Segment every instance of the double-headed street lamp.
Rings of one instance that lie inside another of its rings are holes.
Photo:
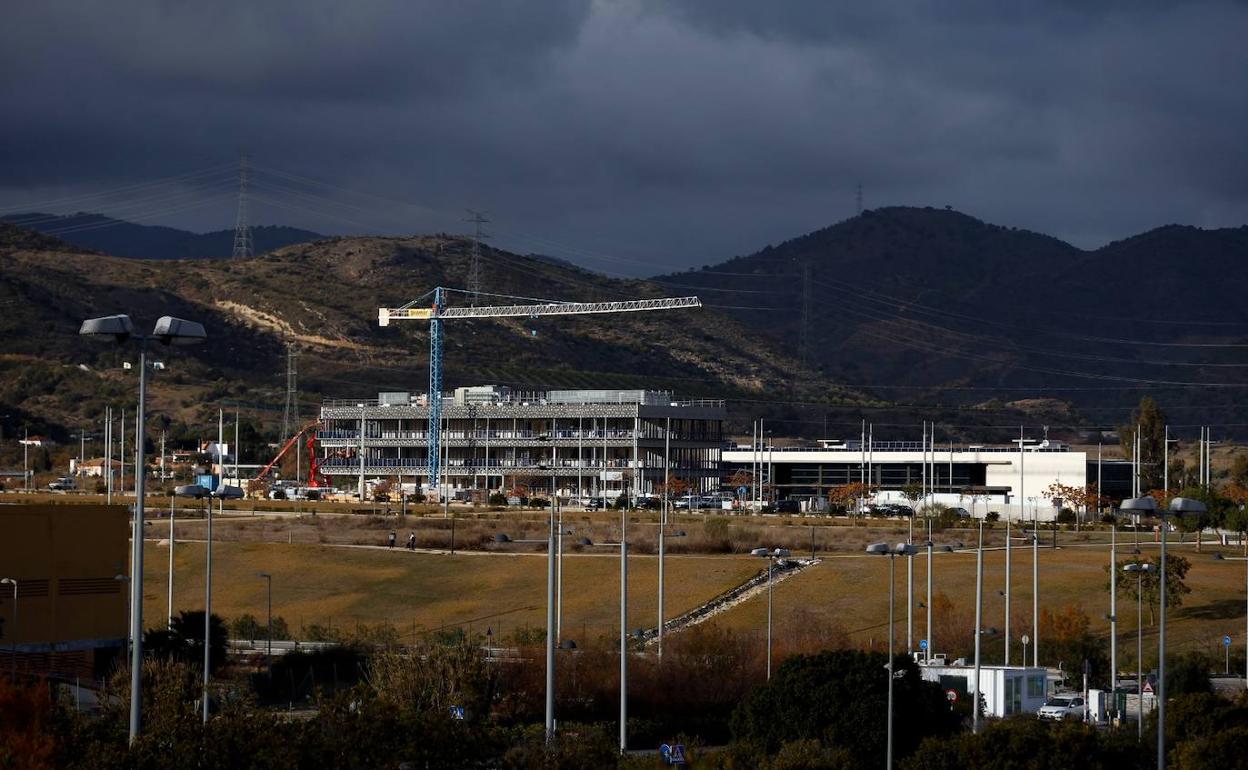
[[[791,554],[788,549],[776,548],[770,551],[762,547],[750,550],[752,556],[765,558],[769,560],[768,566],[767,589],[768,598],[767,613],[766,678],[770,680],[772,664],[772,616],[773,599],[772,578],[776,559],[788,558]]]
[[[913,557],[918,551],[917,547],[909,543],[898,543],[892,546],[882,542],[868,545],[865,551],[869,554],[889,557],[889,604],[888,661],[886,668],[888,675],[886,768],[891,769],[893,765],[893,694],[896,675],[894,668],[894,610],[895,606],[894,595],[894,557],[899,556]]]
[[[139,342],[140,352],[139,395],[137,413],[137,457],[134,524],[132,536],[133,563],[133,578],[130,585],[132,606],[131,635],[134,641],[131,653],[131,695],[129,729],[129,739],[133,744],[141,730],[143,556],[143,528],[145,477],[143,470],[145,463],[144,432],[146,389],[147,347],[149,342],[156,341],[166,345],[180,345],[198,343],[206,338],[206,333],[201,323],[165,316],[158,319],[151,335],[135,335],[133,323],[128,315],[115,315],[84,320],[78,334],[88,336],[112,336],[119,344],[131,340]]]
[[[1130,574],[1135,574],[1137,578],[1137,695],[1139,706],[1137,725],[1138,739],[1142,740],[1143,722],[1143,680],[1142,657],[1142,582],[1144,574],[1150,574],[1156,571],[1156,565],[1149,563],[1135,562],[1124,565],[1123,570]]]
[[[1119,509],[1152,513],[1161,517],[1161,538],[1159,576],[1160,609],[1159,619],[1157,711],[1158,717],[1157,752],[1157,769],[1164,770],[1165,765],[1165,643],[1167,598],[1166,555],[1168,516],[1194,515],[1208,512],[1205,503],[1195,499],[1179,497],[1173,498],[1167,508],[1161,508],[1153,496],[1125,499]]]

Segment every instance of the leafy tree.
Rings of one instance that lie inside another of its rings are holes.
[[[1094,683],[1109,683],[1110,663],[1106,640],[1092,632],[1090,616],[1080,607],[1068,605],[1055,611],[1042,607],[1040,621],[1041,629],[1040,638],[1044,640],[1041,651],[1051,664],[1061,663],[1065,672],[1081,675],[1085,661],[1089,664],[1091,673],[1090,680]]]
[[[1248,487],[1248,454],[1242,453],[1236,453],[1231,463],[1229,471],[1229,479],[1231,484],[1243,487]]]
[[[842,650],[790,658],[780,665],[769,682],[754,689],[740,704],[732,716],[733,740],[761,755],[773,755],[787,743],[814,739],[829,748],[849,751],[858,766],[877,761],[885,754],[884,731],[880,728],[886,717],[888,678],[886,655],[853,650]],[[895,751],[899,757],[911,753],[925,736],[951,734],[958,724],[939,685],[921,680],[917,664],[906,656],[895,657],[894,709]]]
[[[1212,694],[1212,687],[1209,676],[1214,667],[1213,661],[1206,655],[1196,651],[1191,651],[1168,657],[1166,671],[1166,693],[1168,698],[1179,695],[1190,694]]]
[[[1140,465],[1141,485],[1145,489],[1164,486],[1162,476],[1162,460],[1164,452],[1167,417],[1152,397],[1144,396],[1136,409],[1132,412],[1129,423],[1119,429],[1121,446],[1129,458],[1132,454],[1138,425],[1141,439]]]
[[[149,657],[155,659],[166,659],[194,666],[202,666],[204,654],[204,611],[183,611],[174,617],[169,629],[149,629],[144,635],[144,649]],[[210,651],[209,655],[210,669],[214,671],[225,661],[228,642],[227,625],[220,616],[213,614],[210,621],[209,634]]]
[[[1141,596],[1144,604],[1149,608],[1150,625],[1155,623],[1155,611],[1160,599],[1160,575],[1157,569],[1160,565],[1160,556],[1153,558],[1144,559],[1140,557],[1128,558],[1117,563],[1118,576],[1116,585],[1118,596],[1135,603]],[[1166,596],[1168,608],[1182,605],[1182,597],[1192,591],[1185,582],[1190,563],[1186,558],[1172,553],[1166,553]],[[1122,568],[1129,564],[1152,564],[1155,571],[1130,573],[1124,572]],[[1109,587],[1108,568],[1105,568],[1107,576],[1105,586]]]
[[[242,639],[253,640],[264,637],[264,630],[255,617],[249,613],[247,613],[233,620],[230,624],[231,633],[235,639]]]

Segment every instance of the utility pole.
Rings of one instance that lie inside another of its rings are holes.
[[[287,342],[286,346],[287,356],[286,391],[281,438],[283,442],[289,438],[298,422],[297,385],[297,351],[293,343]]]
[[[238,202],[235,233],[232,251],[232,258],[245,258],[253,256],[254,252],[251,230],[248,221],[248,194],[249,172],[249,157],[245,153],[240,157],[239,170],[239,183]]]
[[[467,279],[467,290],[476,298],[481,293],[483,286],[482,272],[480,261],[480,242],[482,238],[488,237],[488,233],[483,231],[482,225],[491,222],[482,212],[468,209],[468,216],[465,221],[474,224],[474,232],[472,244],[472,250]]]
[[[811,341],[811,267],[808,261],[802,264],[802,276],[801,325],[799,332],[799,351],[800,361],[804,370],[810,363]]]

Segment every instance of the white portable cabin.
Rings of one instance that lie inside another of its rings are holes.
[[[1047,678],[1046,669],[1042,667],[1011,667],[982,665],[980,669],[981,684],[980,689],[987,716],[1004,717],[1027,713],[1034,714],[1042,707],[1047,697]],[[955,691],[959,700],[970,698],[974,690],[975,666],[957,664],[945,665],[934,664],[921,666],[921,674],[924,680],[938,683],[944,691]]]

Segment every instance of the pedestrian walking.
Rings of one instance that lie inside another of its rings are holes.
[[[407,542],[407,549],[414,551],[416,546],[416,536],[413,530],[409,535]]]
[[[389,534],[388,540],[388,544],[391,549],[396,545],[397,533],[392,530]]]

